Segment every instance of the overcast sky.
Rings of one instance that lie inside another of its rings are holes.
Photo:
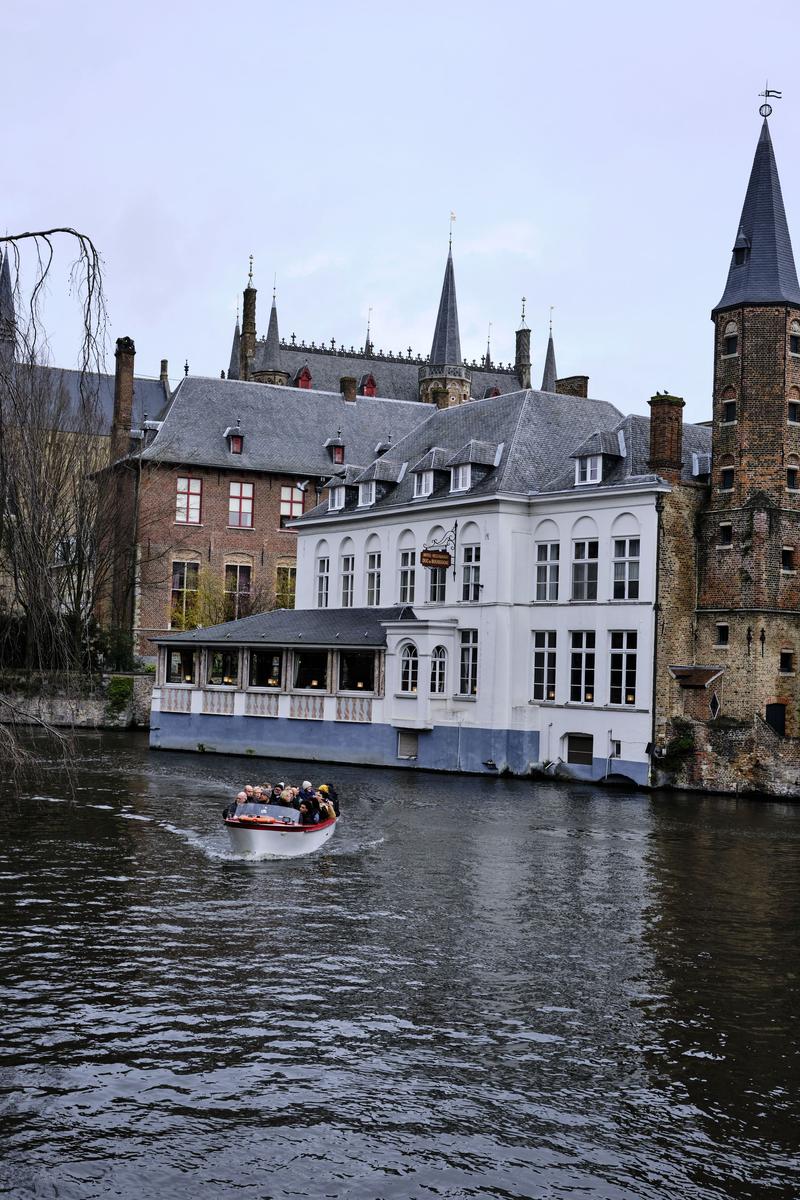
[[[355,0],[219,3],[139,0],[134,4],[5,0],[0,9],[3,103],[1,223],[10,232],[70,223],[91,235],[103,255],[111,337],[133,336],[139,374],[156,374],[163,356],[176,380],[187,357],[193,374],[216,374],[228,364],[236,304],[254,253],[259,335],[265,332],[276,273],[281,335],[362,345],[370,306],[375,348],[429,352],[446,255],[450,210],[456,213],[453,244],[463,353],[483,354],[490,321],[494,359],[512,360],[522,294],[532,332],[534,385],[539,383],[552,304],[559,374],[589,374],[591,394],[630,412],[645,411],[648,396],[664,388],[686,397],[690,420],[709,416],[712,330],[708,315],[722,293],[760,123],[757,111],[765,79],[785,92],[770,122],[790,225],[800,253],[800,107],[796,0],[675,2],[446,2],[362,3]],[[75,365],[74,303],[56,275],[47,303],[54,362]]]

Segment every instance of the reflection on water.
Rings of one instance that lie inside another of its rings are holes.
[[[246,772],[274,780],[298,776],[298,765],[149,753],[139,737],[110,735],[83,739],[74,803],[56,778],[42,777],[35,798],[2,808],[2,992],[5,1036],[0,1041],[0,1192],[15,1196],[102,1197],[563,1197],[795,1197],[800,1194],[797,1012],[800,809],[781,804],[615,795],[592,789],[335,767],[346,816],[321,855],[294,861],[242,862],[231,854],[219,812]]]

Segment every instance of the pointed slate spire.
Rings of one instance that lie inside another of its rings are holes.
[[[553,337],[551,328],[548,343],[541,387],[541,391],[552,393],[556,393],[556,388],[557,372]]]
[[[757,145],[724,294],[713,312],[748,304],[788,303],[800,305],[800,292],[776,162],[767,120],[765,117]]]
[[[262,364],[263,368],[275,370],[280,368],[280,343],[275,293],[273,297]]]
[[[16,317],[12,282],[11,278],[9,250],[7,243],[4,251],[0,249],[0,353],[13,359],[16,342]]]
[[[227,377],[230,380],[238,380],[240,376],[240,349],[241,335],[238,314],[233,337],[230,361]]]
[[[448,255],[436,324],[430,357],[430,366],[461,366],[462,362],[452,252],[450,248]]]

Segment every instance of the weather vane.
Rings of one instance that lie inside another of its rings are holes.
[[[768,80],[765,85],[765,89],[759,96],[765,98],[765,103],[760,106],[759,113],[762,117],[767,118],[771,115],[773,108],[768,102],[769,98],[782,99],[782,91],[769,88]]]
[[[524,325],[525,318],[525,312],[526,298],[524,295],[521,299],[522,303],[522,309],[521,320]]]
[[[552,314],[555,306],[551,305],[549,308],[550,317],[549,315],[549,330],[550,336],[552,336],[553,320]]]
[[[453,225],[456,219],[456,214],[451,210],[450,215],[449,245],[452,247]]]

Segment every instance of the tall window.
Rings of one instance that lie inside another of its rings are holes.
[[[731,389],[727,389],[723,395],[722,410],[722,421],[726,424],[731,424],[737,422],[737,402],[734,394]]]
[[[278,608],[294,609],[295,603],[296,577],[296,566],[278,566],[276,572],[276,604]]]
[[[478,669],[478,630],[462,630],[460,634],[460,667],[459,690],[461,695],[477,695]]]
[[[327,608],[329,596],[329,558],[325,556],[317,558],[316,581],[316,606],[319,608]]]
[[[225,614],[226,620],[234,620],[248,613],[249,609],[252,586],[251,578],[252,570],[250,564],[233,564],[227,563],[225,567],[224,583],[225,603]]]
[[[429,569],[429,579],[428,598],[430,603],[444,603],[446,596],[446,568],[442,567],[438,567]]]
[[[196,614],[195,610],[198,584],[199,566],[198,562],[172,561],[172,571],[170,628],[180,630],[196,627]]]
[[[414,498],[429,497],[433,490],[433,470],[419,472],[414,475]]]
[[[283,653],[282,649],[275,647],[250,650],[249,659],[249,686],[256,687],[280,688],[282,684],[283,672]]]
[[[723,356],[731,356],[738,354],[738,328],[735,322],[728,322],[724,331],[722,352]]]
[[[796,456],[790,456],[787,461],[786,474],[786,486],[788,490],[795,491],[800,490],[800,464]]]
[[[341,557],[341,608],[348,608],[353,606],[354,598],[354,555],[348,554]]]
[[[250,483],[232,481],[229,485],[229,508],[228,523],[229,527],[236,527],[251,528],[253,523],[253,493],[254,485]]]
[[[574,550],[572,572],[572,600],[583,601],[597,600],[598,554],[598,540],[582,540],[574,542]]]
[[[800,322],[794,320],[790,326],[789,345],[789,350],[791,355],[800,355]]]
[[[721,467],[719,486],[721,491],[732,491],[734,487],[735,475],[735,469],[732,465]]]
[[[367,553],[366,575],[367,587],[367,606],[379,606],[381,597],[381,551]]]
[[[594,701],[595,656],[595,633],[591,630],[571,633],[570,694],[570,700],[574,702],[590,703]]]
[[[602,457],[599,455],[580,456],[576,461],[576,476],[575,481],[577,485],[586,484],[601,482],[602,472]]]
[[[416,553],[413,549],[400,552],[400,580],[399,603],[404,604],[413,604],[415,599],[415,579]]]
[[[474,602],[480,600],[480,545],[463,545],[462,552],[462,601],[469,601]]]
[[[304,493],[299,487],[284,485],[281,487],[280,506],[280,528],[284,527],[291,521],[303,515]]]
[[[554,701],[556,697],[556,631],[535,631],[534,638],[533,699],[537,701]]]
[[[416,648],[408,643],[401,652],[401,663],[400,692],[408,694],[416,694],[418,685],[418,656]]]
[[[181,477],[177,478],[176,509],[175,522],[180,523],[199,524],[201,519],[202,480],[197,478]]]
[[[441,695],[445,693],[446,687],[446,673],[447,653],[445,647],[439,646],[432,651],[431,658],[430,693],[433,695]]]
[[[636,705],[637,634],[634,630],[629,632],[611,632],[610,679],[609,703],[613,704]]]
[[[558,542],[537,544],[536,589],[536,602],[558,601],[559,567],[560,547]]]
[[[613,599],[628,600],[638,599],[639,595],[640,538],[622,538],[614,539],[614,562]]]

